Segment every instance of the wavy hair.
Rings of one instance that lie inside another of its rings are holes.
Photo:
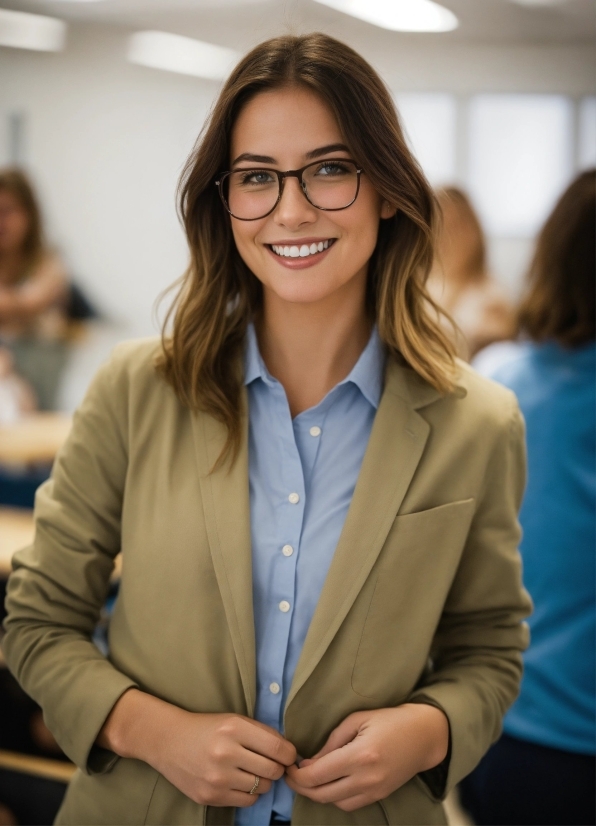
[[[374,69],[350,47],[324,34],[314,33],[302,36],[281,36],[260,44],[241,60],[226,82],[182,174],[179,190],[179,207],[190,250],[190,264],[179,285],[179,292],[164,325],[163,350],[157,366],[183,403],[192,409],[206,411],[226,426],[229,437],[218,463],[228,455],[234,458],[241,442],[242,355],[247,327],[262,303],[262,286],[242,260],[234,244],[229,217],[219,199],[214,179],[229,167],[231,130],[243,105],[262,91],[298,85],[314,92],[331,108],[349,149],[381,197],[398,210],[393,218],[380,221],[377,243],[369,264],[367,302],[388,353],[404,359],[420,376],[444,394],[454,389],[454,349],[438,323],[438,309],[425,291],[425,282],[433,260],[436,208],[433,192],[406,144],[391,95]],[[171,335],[165,329],[173,319]]]
[[[10,193],[19,204],[27,215],[27,231],[23,242],[22,249],[25,271],[36,264],[42,257],[46,249],[40,208],[32,185],[24,172],[17,168],[5,168],[0,170],[0,191]]]
[[[534,256],[528,274],[528,289],[519,311],[519,323],[521,331],[537,342],[553,339],[563,346],[578,347],[595,340],[596,331],[596,307],[595,284],[596,258],[596,169],[590,169],[579,175],[562,195],[539,235]]]

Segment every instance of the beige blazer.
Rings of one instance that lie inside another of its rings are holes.
[[[8,588],[5,655],[12,672],[43,708],[46,722],[67,755],[79,766],[56,822],[63,824],[232,824],[234,810],[196,805],[145,763],[99,750],[92,744],[117,698],[132,685],[191,711],[254,714],[256,675],[252,596],[247,437],[235,466],[209,473],[225,439],[223,427],[207,414],[190,414],[152,367],[159,344],[151,340],[122,344],[97,375],[75,419],[73,429],[36,501],[37,534],[33,545],[16,554]],[[462,365],[459,390],[444,399],[410,369],[392,361],[347,519],[298,663],[284,713],[285,734],[304,758],[313,755],[343,718],[357,710],[392,706],[422,698],[444,710],[451,728],[451,753],[445,793],[470,771],[499,734],[503,714],[517,694],[530,604],[520,582],[518,509],[524,484],[524,429],[514,396]],[[442,806],[419,776],[383,800],[350,814],[297,796],[292,824],[446,824]],[[123,554],[122,584],[110,628],[110,653],[107,660],[89,640],[107,591],[115,557]]]

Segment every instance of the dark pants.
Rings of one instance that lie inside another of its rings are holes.
[[[503,735],[499,741],[492,747],[476,769],[460,784],[460,796],[463,807],[468,810],[477,826],[590,826],[596,819],[595,757],[556,750]]]

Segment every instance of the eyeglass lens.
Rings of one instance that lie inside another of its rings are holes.
[[[229,211],[239,219],[255,219],[267,215],[274,207],[278,198],[280,186],[278,176],[272,170],[262,169],[237,170],[229,174],[225,182],[224,195]],[[302,174],[303,187],[308,200],[316,207],[328,210],[346,209],[354,200],[358,190],[358,176],[356,164],[350,161],[335,161],[318,162],[305,168]]]

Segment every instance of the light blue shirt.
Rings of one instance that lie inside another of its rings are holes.
[[[375,328],[353,370],[315,406],[292,419],[284,387],[269,374],[260,354],[253,326],[248,329],[245,374],[249,403],[249,468],[253,585],[257,667],[256,719],[283,733],[283,713],[293,676],[351,501],[381,395],[384,369],[384,350]],[[282,778],[250,808],[236,810],[236,826],[267,826],[273,811],[290,821],[294,794]]]
[[[524,671],[520,696],[505,718],[503,731],[516,738],[565,751],[594,755],[596,748],[596,429],[596,346],[593,342],[572,350],[551,342],[540,344],[524,342],[494,345],[475,358],[474,367],[515,391],[527,425],[528,483],[520,516],[524,536],[520,547],[524,570],[524,583],[534,601],[535,611],[529,619],[531,643],[524,656]]]

